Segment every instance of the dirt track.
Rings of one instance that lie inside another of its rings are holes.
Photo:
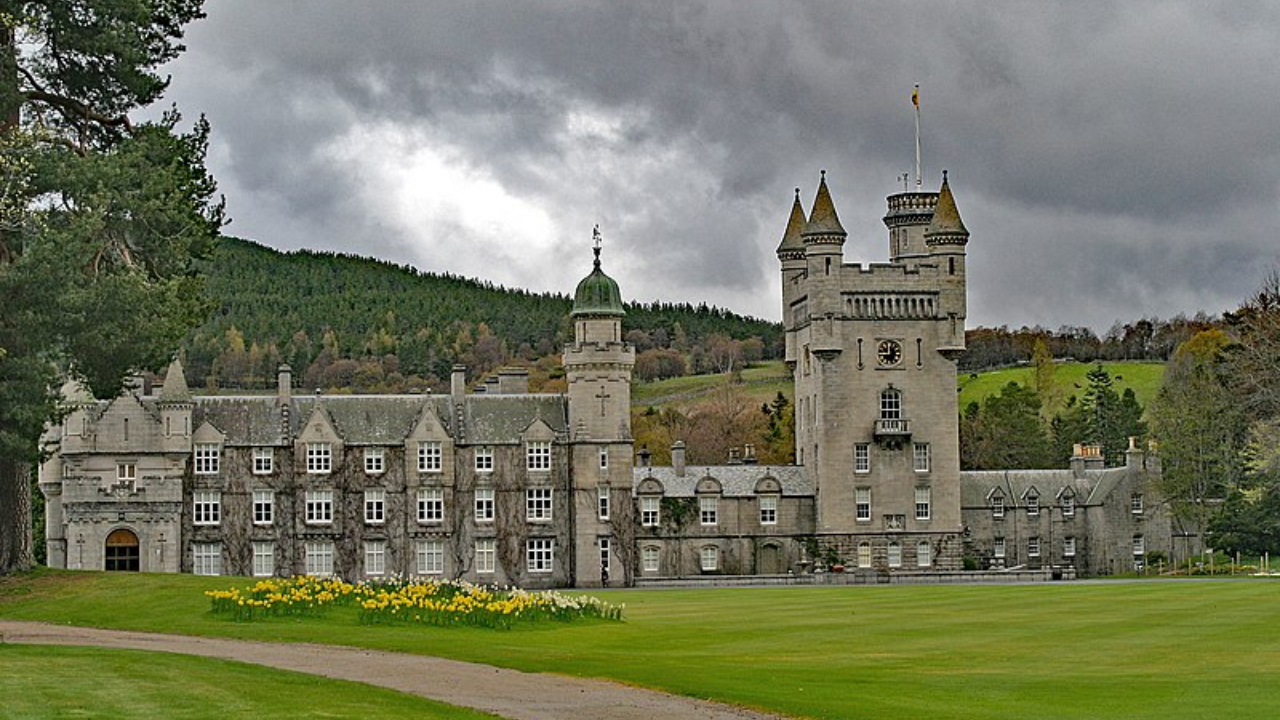
[[[92,646],[176,653],[239,661],[389,688],[459,706],[470,707],[515,720],[779,720],[780,716],[603,681],[523,672],[426,656],[311,644],[271,643],[98,629],[0,620],[0,641],[10,643]]]

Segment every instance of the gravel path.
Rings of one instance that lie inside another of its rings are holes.
[[[0,642],[34,644],[93,646],[176,653],[232,660],[389,688],[455,705],[473,708],[516,720],[779,720],[780,716],[598,680],[523,672],[426,656],[312,644],[273,643],[111,630],[0,620]]]

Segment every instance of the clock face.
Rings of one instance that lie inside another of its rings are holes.
[[[889,366],[896,365],[902,360],[902,350],[901,346],[898,342],[891,340],[881,340],[877,347],[877,357],[881,365]]]

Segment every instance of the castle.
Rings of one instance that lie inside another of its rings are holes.
[[[243,575],[337,574],[348,579],[413,574],[533,587],[624,585],[700,576],[839,577],[846,581],[919,581],[963,577],[962,571],[1021,568],[1058,577],[1130,571],[1150,552],[1173,550],[1170,520],[1149,489],[1159,470],[1157,458],[1131,446],[1124,467],[1105,468],[1097,447],[1079,446],[1068,470],[961,472],[959,459],[956,359],[965,349],[967,231],[945,175],[938,192],[906,191],[888,197],[889,260],[867,266],[843,262],[846,237],[824,176],[807,215],[797,194],[779,248],[787,364],[794,377],[796,465],[764,466],[747,456],[725,466],[687,466],[683,443],[675,444],[670,467],[653,467],[631,437],[630,391],[635,352],[622,338],[623,300],[617,284],[603,272],[597,242],[593,270],[576,287],[571,315],[575,338],[564,348],[566,394],[531,394],[523,370],[506,370],[470,391],[462,367],[455,367],[448,393],[416,395],[295,395],[291,370],[282,365],[274,396],[193,396],[175,359],[157,393],[142,385],[109,401],[96,401],[71,386],[64,390],[68,414],[43,440],[50,453],[40,469],[39,486],[47,501],[46,541],[50,566],[77,569]]]

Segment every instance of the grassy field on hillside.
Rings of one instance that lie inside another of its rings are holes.
[[[1262,580],[1065,583],[1007,586],[903,586],[611,591],[600,594],[612,603],[626,603],[626,622],[544,626],[507,631],[413,626],[360,626],[352,615],[335,612],[326,618],[238,624],[210,616],[203,590],[249,583],[246,579],[43,571],[0,581],[0,617],[156,631],[286,641],[326,642],[471,660],[525,670],[610,678],[692,696],[714,698],[809,718],[1126,718],[1219,717],[1268,719],[1275,716],[1275,680],[1280,674],[1280,631],[1272,611],[1280,597],[1280,583]]]
[[[360,718],[364,720],[401,720],[405,718],[483,720],[493,716],[355,682],[336,681],[254,665],[166,653],[92,648],[0,644],[0,717],[33,720],[71,718],[114,720],[121,718],[161,718],[168,720],[281,720],[335,718]]]
[[[689,376],[649,383],[636,383],[632,389],[632,405],[638,409],[671,403],[683,407],[698,403],[728,381],[726,374]],[[1164,364],[1157,362],[1118,362],[1102,364],[1115,380],[1114,386],[1121,394],[1125,388],[1132,387],[1140,403],[1147,409],[1158,390],[1163,374]],[[980,402],[989,395],[997,392],[1011,381],[1027,386],[1033,385],[1033,369],[1028,366],[958,376],[959,406],[961,410],[971,401]],[[782,361],[768,361],[743,371],[743,392],[755,401],[762,403],[771,401],[780,390],[790,400],[792,389],[790,375]],[[1073,394],[1080,395],[1087,383],[1085,375],[1095,365],[1086,363],[1057,363],[1055,380],[1063,390],[1061,401]]]
[[[1114,381],[1113,386],[1119,394],[1127,388],[1132,388],[1144,409],[1149,407],[1159,388],[1163,376],[1164,362],[1118,362],[1114,363],[1102,363],[1103,368],[1111,375]],[[1034,369],[1028,366],[991,371],[975,374],[963,374],[958,377],[959,405],[961,411],[971,402],[980,402],[989,395],[997,393],[1010,381],[1029,387],[1034,387]],[[1087,385],[1086,375],[1097,364],[1079,363],[1056,363],[1055,382],[1062,391],[1061,403],[1074,394],[1079,399]],[[1052,409],[1051,415],[1060,410],[1060,406]]]

